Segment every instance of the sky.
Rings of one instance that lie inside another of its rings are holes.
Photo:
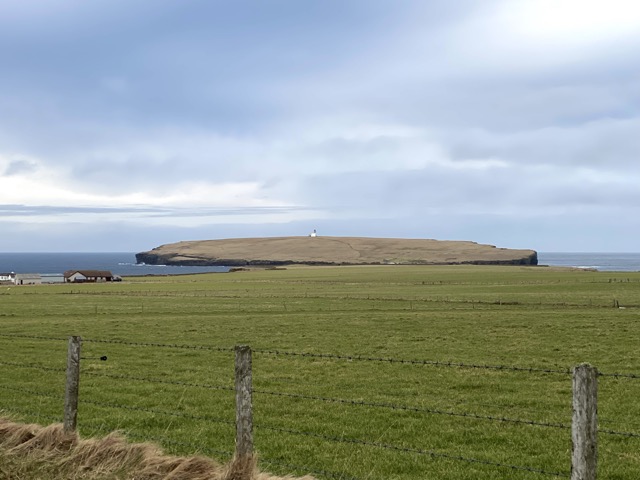
[[[140,0],[0,0],[0,252],[142,251],[181,240],[307,235],[315,228],[319,235],[468,240],[505,247],[568,252],[640,252],[640,3],[636,0]]]

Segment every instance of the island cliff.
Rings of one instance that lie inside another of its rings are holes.
[[[319,265],[370,265],[389,264],[412,265],[477,264],[510,265],[538,265],[537,251],[508,249],[466,241],[443,241],[428,239],[407,239],[309,236],[305,237],[279,237],[186,241],[159,246],[149,251],[136,254],[136,262],[157,265],[212,266],[267,266],[296,264]]]

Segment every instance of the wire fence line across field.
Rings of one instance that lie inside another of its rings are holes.
[[[622,432],[611,430],[598,428],[598,433],[601,433],[611,435],[623,436],[631,438],[640,438],[640,433],[630,432]]]
[[[281,397],[341,404],[355,406],[373,407],[412,412],[485,420],[507,423],[519,424],[562,429],[570,429],[571,425],[555,422],[541,422],[532,420],[508,418],[503,416],[484,415],[467,412],[457,412],[380,402],[374,402],[308,395],[296,393],[280,392],[257,389],[253,388],[252,393]],[[90,372],[83,372],[83,375],[116,379],[182,386],[227,391],[235,391],[235,387],[156,379],[141,377]]]
[[[234,352],[234,347],[221,347],[202,345],[178,344],[151,343],[149,342],[136,342],[108,339],[97,339],[85,338],[82,342],[91,343],[116,344],[121,345],[145,347],[153,347],[177,349],[201,350],[205,350],[221,352]]]
[[[57,367],[59,368],[52,367],[48,367],[43,365],[37,364],[26,363],[12,362],[8,362],[0,361],[0,365],[17,367],[20,368],[24,368],[35,369],[44,371],[49,372],[53,371],[58,372],[65,372],[65,368]]]
[[[640,374],[628,373],[606,373],[600,372],[599,371],[598,376],[603,377],[615,378],[632,379],[640,379]]]
[[[161,410],[137,406],[124,405],[113,403],[89,400],[80,400],[80,404],[86,404],[100,407],[148,413],[159,415],[176,417],[180,417],[192,420],[205,421],[216,423],[231,425],[235,426],[236,422],[234,421],[207,415],[195,415],[184,412],[170,411]]]
[[[480,369],[529,373],[551,374],[572,375],[572,368],[551,368],[519,366],[515,365],[485,364],[436,360],[404,359],[389,357],[376,357],[360,355],[325,353],[302,352],[267,349],[252,349],[253,353],[285,357],[300,357],[383,363],[393,364],[416,365],[459,368]],[[155,343],[151,342],[136,342],[114,339],[83,338],[83,342],[145,347],[170,348],[176,349],[205,350],[221,352],[233,352],[235,347],[225,347],[204,345]],[[20,338],[55,341],[67,341],[69,338],[16,334],[4,334],[0,333],[0,337],[11,338]],[[614,373],[598,372],[598,376],[616,378],[640,379],[640,374],[634,373]]]
[[[412,365],[420,365],[442,367],[454,367],[474,369],[481,369],[533,373],[554,374],[571,375],[571,369],[551,369],[535,367],[528,367],[504,365],[479,364],[459,362],[431,360],[423,360],[401,359],[389,357],[375,357],[356,355],[347,355],[320,353],[300,352],[273,350],[253,349],[253,353],[289,357],[305,357],[312,358],[370,362]]]
[[[12,387],[4,385],[0,385],[0,389],[22,393],[25,393],[33,396],[40,397],[53,398],[59,400],[64,400],[64,395],[38,391],[19,387]]]
[[[96,377],[100,377],[133,381],[182,386],[207,389],[227,391],[235,391],[235,387],[219,385],[203,384],[179,381],[159,379],[116,374],[111,374],[91,372],[83,371],[81,374]]]
[[[259,394],[307,400],[314,400],[329,403],[335,403],[356,406],[372,407],[403,411],[458,417],[470,418],[480,420],[485,420],[508,423],[521,424],[562,429],[571,429],[571,426],[566,424],[549,422],[539,422],[530,420],[516,419],[496,416],[484,415],[466,412],[457,412],[426,408],[422,407],[409,406],[378,402],[373,402],[316,396],[301,394],[269,391],[257,389],[253,389],[252,392]]]
[[[201,345],[189,345],[126,341],[115,339],[84,339],[70,336],[67,369],[67,381],[69,381],[69,366],[75,362],[77,369],[76,385],[80,376],[80,350],[81,342],[123,345],[133,347],[212,350],[222,352],[235,352],[236,364],[236,387],[219,385],[98,372],[82,370],[83,375],[136,382],[143,382],[236,392],[236,409],[239,404],[239,395],[265,395],[362,407],[371,407],[464,418],[554,428],[566,430],[574,427],[560,422],[543,422],[492,415],[484,415],[467,412],[459,412],[389,403],[339,398],[257,389],[251,386],[239,388],[239,353],[248,352],[248,374],[251,378],[251,353],[292,359],[297,358],[326,359],[352,362],[356,361],[381,363],[385,364],[467,368],[511,372],[574,375],[575,383],[577,370],[588,370],[595,384],[597,376],[617,378],[640,378],[637,374],[599,374],[596,369],[588,365],[581,365],[572,370],[565,370],[529,367],[421,360],[410,360],[398,358],[316,353],[275,350],[252,350],[246,346],[229,348]],[[416,447],[334,435],[319,431],[299,430],[258,423],[256,429],[310,437],[329,442],[366,446],[406,453],[490,466],[553,476],[566,476],[566,473],[528,466],[517,465]],[[218,423],[237,427],[244,421],[240,410],[236,410],[236,420],[140,406],[105,402],[82,398],[79,403],[98,407],[148,413],[153,415],[176,417],[202,422]],[[60,372],[65,370],[37,364],[0,361],[1,366],[38,369],[47,372],[53,371]],[[60,396],[24,388],[9,387],[0,385],[0,388],[38,397],[47,397],[61,400]],[[640,439],[640,433],[600,429],[595,428],[600,433]],[[20,338],[61,341],[53,337],[0,334],[4,338]],[[74,343],[76,347],[77,357],[72,360],[71,354]],[[65,429],[67,420],[67,396],[65,396]],[[91,382],[93,387],[100,388],[100,382]],[[251,438],[251,452],[253,448],[253,438]],[[576,393],[574,384],[574,402]],[[76,406],[78,401],[76,392]]]
[[[435,458],[441,458],[485,465],[523,471],[554,476],[567,476],[568,473],[548,471],[531,467],[514,465],[486,460],[478,459],[417,448],[396,445],[357,439],[326,435],[314,432],[310,432],[278,427],[262,425],[259,424],[254,427],[278,432],[311,437],[339,443],[354,444],[373,447],[390,450],[429,456]]]
[[[11,410],[4,409],[0,406],[0,418],[4,417],[15,421],[16,414],[20,415],[24,415],[33,418],[42,418],[46,419],[55,423],[62,423],[63,418],[59,416],[50,415],[37,412],[19,407],[11,406]]]
[[[570,425],[554,422],[541,422],[530,420],[516,419],[499,416],[483,415],[467,412],[455,412],[435,409],[378,402],[374,402],[308,395],[296,393],[279,392],[257,389],[253,388],[252,393],[281,397],[341,404],[355,406],[373,407],[412,412],[468,418],[518,424],[564,429],[571,429]],[[235,387],[165,380],[141,377],[90,372],[83,372],[83,375],[116,379],[182,386],[227,391],[235,391]]]
[[[11,338],[15,338],[34,339],[39,340],[56,341],[60,341],[67,342],[69,337],[53,337],[37,335],[13,334],[0,333],[0,337]]]

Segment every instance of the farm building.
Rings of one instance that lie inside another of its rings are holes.
[[[41,279],[43,284],[53,284],[64,283],[64,276],[61,274],[41,274]]]
[[[38,285],[42,283],[42,279],[40,274],[34,273],[16,273],[15,276],[15,285]]]
[[[9,273],[0,273],[0,283],[15,283],[15,275],[14,271]]]
[[[70,283],[95,282],[110,282],[114,280],[114,275],[110,271],[92,270],[69,270],[64,273],[64,278],[65,282]]]

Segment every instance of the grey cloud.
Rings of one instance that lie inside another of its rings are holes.
[[[452,157],[457,159],[474,158],[498,158],[517,163],[532,165],[569,165],[591,167],[619,172],[623,169],[632,174],[640,175],[640,167],[636,161],[640,156],[640,138],[637,134],[640,129],[640,115],[636,118],[606,118],[577,125],[559,126],[554,125],[543,128],[508,134],[502,134],[479,130],[465,130],[444,133],[442,141],[449,146]]]
[[[418,170],[399,172],[366,172],[308,177],[301,186],[300,198],[308,204],[322,205],[337,212],[346,211],[356,216],[366,214],[388,217],[405,216],[418,216],[428,213],[448,213],[454,216],[464,212],[484,215],[494,213],[514,215],[538,215],[576,212],[584,210],[601,211],[623,205],[627,212],[640,207],[640,193],[635,182],[622,178],[576,178],[569,169],[559,169],[542,172],[534,168],[515,166],[509,168],[492,168],[484,170],[467,170],[438,167],[429,167]]]
[[[191,217],[220,217],[277,214],[281,215],[301,211],[310,212],[317,209],[299,206],[236,207],[217,208],[205,207],[201,208],[167,207],[112,207],[50,206],[38,205],[32,206],[17,204],[0,205],[0,219],[21,216],[50,216],[70,214],[80,214],[93,217],[97,219],[102,215],[109,214],[121,214],[125,218],[129,213],[141,218],[174,217],[181,218],[186,216]]]
[[[25,160],[16,160],[11,162],[10,162],[4,172],[4,176],[11,176],[20,174],[25,173],[29,173],[33,172],[37,170],[37,166],[35,163]]]

